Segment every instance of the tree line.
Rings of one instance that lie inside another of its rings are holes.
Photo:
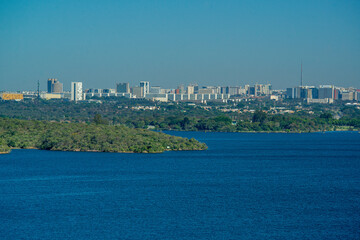
[[[24,120],[4,118],[0,118],[0,152],[8,152],[12,149],[17,148],[24,149],[35,148],[45,150],[72,151],[121,152],[144,153],[158,153],[173,150],[203,150],[207,148],[205,144],[201,143],[194,139],[189,139],[169,135],[159,132],[155,132],[143,129],[131,129],[125,126],[114,126],[103,124],[106,122],[99,121],[88,124],[84,123],[66,123],[30,120]]]
[[[238,132],[305,132],[326,131],[340,129],[360,129],[360,110],[354,107],[339,106],[315,105],[310,110],[314,113],[309,115],[308,111],[297,111],[293,114],[272,114],[269,110],[269,104],[274,104],[270,102],[252,102],[247,105],[243,103],[238,104],[241,108],[246,110],[250,107],[258,109],[256,111],[228,112],[224,112],[217,108],[218,105],[214,104],[213,108],[206,108],[200,105],[189,105],[185,103],[158,103],[145,100],[134,100],[123,98],[111,98],[101,103],[89,103],[85,102],[77,103],[57,100],[47,101],[0,102],[0,115],[7,117],[25,119],[32,119],[65,122],[75,122],[90,123],[96,121],[103,121],[103,124],[115,125],[123,125],[130,128],[145,129],[149,128],[159,130],[209,131]],[[131,108],[138,106],[151,106],[158,108],[155,110],[135,110]],[[101,116],[101,119],[93,119],[97,116]],[[289,104],[285,100],[283,104]],[[225,105],[220,105],[223,107],[230,107]],[[268,111],[262,111],[268,108]]]

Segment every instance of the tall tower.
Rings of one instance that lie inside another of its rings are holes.
[[[300,86],[303,86],[302,73],[302,59],[301,61],[301,80],[300,78],[301,81]]]
[[[150,83],[146,81],[141,81],[140,83],[140,87],[143,87],[143,96],[145,97],[148,92],[149,94],[150,90]]]
[[[71,82],[71,100],[74,101],[80,101],[85,99],[83,97],[82,82]]]
[[[49,78],[47,84],[47,92],[50,93],[62,93],[63,91],[63,84],[58,81],[57,79],[53,78]]]
[[[40,83],[38,79],[37,88],[37,98],[40,99]]]

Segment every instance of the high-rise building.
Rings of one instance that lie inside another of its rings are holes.
[[[315,87],[311,89],[312,91],[312,99],[318,99],[319,97],[319,89]]]
[[[142,87],[132,87],[131,92],[136,98],[141,98],[146,96],[142,95],[144,94],[144,88]]]
[[[233,96],[234,95],[238,95],[239,93],[239,87],[228,87],[227,92],[227,94],[229,94]]]
[[[199,89],[199,87],[196,83],[194,86],[194,94],[197,94]]]
[[[287,88],[286,91],[286,97],[290,99],[291,99],[295,98],[295,88]]]
[[[271,90],[272,88],[271,84],[255,84],[254,87],[255,92],[254,95],[257,96],[265,95],[269,95],[271,94]]]
[[[71,100],[74,101],[79,101],[84,100],[82,86],[82,82],[71,82]]]
[[[53,79],[49,78],[47,82],[47,91],[48,93],[52,93],[52,85],[55,79]]]
[[[307,98],[312,98],[312,96],[310,97],[309,94],[308,89],[303,86],[301,86],[300,89],[300,98],[305,99]]]
[[[245,92],[246,95],[250,95],[250,85],[246,85],[244,86]]]
[[[50,93],[62,93],[63,91],[63,84],[58,81],[58,80],[54,78],[50,78],[49,80],[48,78],[47,87],[47,92]]]
[[[341,97],[343,101],[351,101],[355,100],[355,92],[347,91],[345,91],[341,93]]]
[[[339,89],[335,88],[334,91],[334,100],[338,100],[340,95],[341,94]]]
[[[228,94],[228,89],[229,91],[228,87],[224,87],[224,86],[220,88],[220,93],[223,94]]]
[[[187,94],[194,94],[194,86],[190,85],[188,86],[187,87],[187,92],[186,90]]]
[[[117,83],[116,86],[116,92],[119,93],[130,93],[130,90],[129,83]]]
[[[319,94],[318,98],[321,99],[329,98],[330,99],[334,99],[334,86],[330,85],[323,85],[319,87]]]
[[[185,89],[183,84],[179,85],[178,87],[180,94],[184,94],[185,93]]]
[[[249,87],[248,90],[248,95],[255,95],[255,87]]]
[[[143,97],[145,97],[147,93],[150,93],[150,83],[146,81],[141,81],[140,83],[140,87],[144,88],[143,89]]]
[[[360,101],[360,90],[356,90],[355,96],[355,100]]]

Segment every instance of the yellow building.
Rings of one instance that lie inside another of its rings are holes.
[[[1,93],[0,95],[2,100],[22,100],[24,99],[23,94],[13,93]]]

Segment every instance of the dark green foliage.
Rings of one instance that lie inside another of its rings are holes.
[[[11,149],[7,144],[6,140],[3,138],[1,138],[0,141],[0,153],[9,153]]]
[[[38,101],[6,102],[0,102],[0,115],[12,118],[46,120],[60,122],[69,122],[94,123],[98,125],[124,125],[131,128],[166,130],[205,131],[241,132],[245,131],[308,132],[332,130],[336,129],[340,130],[349,128],[360,129],[360,109],[353,106],[342,105],[338,103],[331,105],[316,104],[308,105],[300,100],[286,100],[277,102],[266,100],[255,100],[230,104],[222,103],[213,103],[206,105],[199,103],[192,105],[185,103],[159,103],[141,99],[114,98],[101,98],[102,103],[89,102],[71,102],[63,100]],[[279,110],[271,109],[272,106],[294,111],[292,114],[286,113],[279,114]],[[151,110],[136,109],[140,106],[145,107],[157,107]],[[252,112],[259,108],[268,110],[267,112],[259,110]],[[239,108],[235,111],[228,111],[232,108]],[[14,142],[9,142],[9,145],[14,145]],[[22,145],[26,147],[26,141]]]
[[[106,125],[110,123],[105,119],[104,120],[100,114],[97,114],[94,116],[93,123],[98,124],[104,124]]]
[[[333,126],[325,121],[320,119],[312,119],[303,117],[286,115],[274,115],[272,116],[267,116],[265,121],[261,122],[260,119],[258,122],[242,121],[238,122],[236,128],[237,126],[237,131],[245,131],[266,132],[309,132],[324,131],[328,131],[333,130]]]
[[[170,150],[203,150],[207,148],[206,145],[195,140],[172,136],[162,133],[154,132],[142,129],[130,129],[124,126],[110,126],[102,124],[63,123],[40,121],[32,121],[0,118],[0,150],[8,151],[11,148],[35,148],[47,150],[72,151],[121,152],[150,153],[157,153]]]
[[[267,117],[267,115],[264,111],[260,110],[256,110],[253,116],[252,120],[253,122],[257,122],[264,123]]]
[[[328,120],[333,118],[332,114],[329,112],[324,112],[326,113],[322,113],[319,117],[325,119],[327,119]]]
[[[232,131],[230,125],[231,127],[231,122],[232,122],[230,118],[226,116],[217,116],[217,117],[205,119],[201,119],[195,126],[197,130],[206,131]]]

